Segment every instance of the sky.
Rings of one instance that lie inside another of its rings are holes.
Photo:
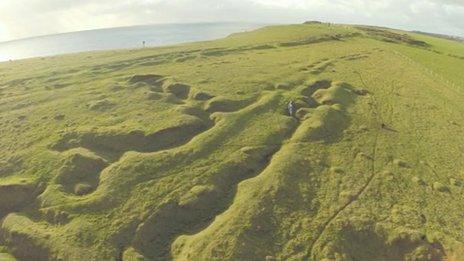
[[[454,35],[464,37],[464,0],[0,0],[0,42],[5,41],[36,36],[84,30],[146,24],[169,23],[211,22],[235,21],[267,23],[299,23],[309,20],[319,20],[328,22],[343,23],[377,25],[409,30],[417,30]]]

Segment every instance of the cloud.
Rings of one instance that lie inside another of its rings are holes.
[[[431,0],[431,1],[436,3],[439,4],[445,4],[459,6],[464,6],[464,1],[460,0]]]
[[[0,0],[0,27],[3,23],[4,32],[0,31],[0,41],[31,36],[80,30],[140,24],[192,22],[236,21],[262,22],[269,23],[295,23],[315,19],[343,23],[370,24],[451,34],[464,35],[464,1],[456,0],[294,0],[116,0]]]
[[[9,36],[7,30],[5,26],[0,22],[0,39],[8,39]]]

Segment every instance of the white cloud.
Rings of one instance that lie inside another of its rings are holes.
[[[0,41],[37,35],[48,34],[71,31],[139,24],[185,22],[242,21],[277,23],[298,23],[303,21],[316,19],[335,22],[379,25],[409,29],[415,29],[443,33],[464,35],[464,1],[458,0],[305,0],[101,0],[97,1],[91,0],[0,0]],[[1,29],[2,22],[5,29]]]
[[[5,26],[1,23],[0,24],[0,40],[3,39],[8,39],[9,37],[8,32]]]

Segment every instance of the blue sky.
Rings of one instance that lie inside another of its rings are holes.
[[[239,21],[273,23],[298,23],[308,20],[319,20],[342,23],[351,23],[377,25],[413,30],[418,30],[464,36],[464,0],[283,0],[0,0],[0,41],[50,34],[82,30],[141,24],[230,21]]]

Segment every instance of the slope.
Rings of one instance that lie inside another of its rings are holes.
[[[159,48],[87,53],[0,63],[0,219],[0,254],[22,260],[404,260],[441,260],[454,257],[464,241],[463,228],[464,161],[462,157],[464,113],[464,80],[459,70],[464,64],[463,44],[443,39],[386,29],[323,24],[306,24],[268,27],[214,41]],[[287,115],[286,104],[295,100],[298,110],[295,118]]]

